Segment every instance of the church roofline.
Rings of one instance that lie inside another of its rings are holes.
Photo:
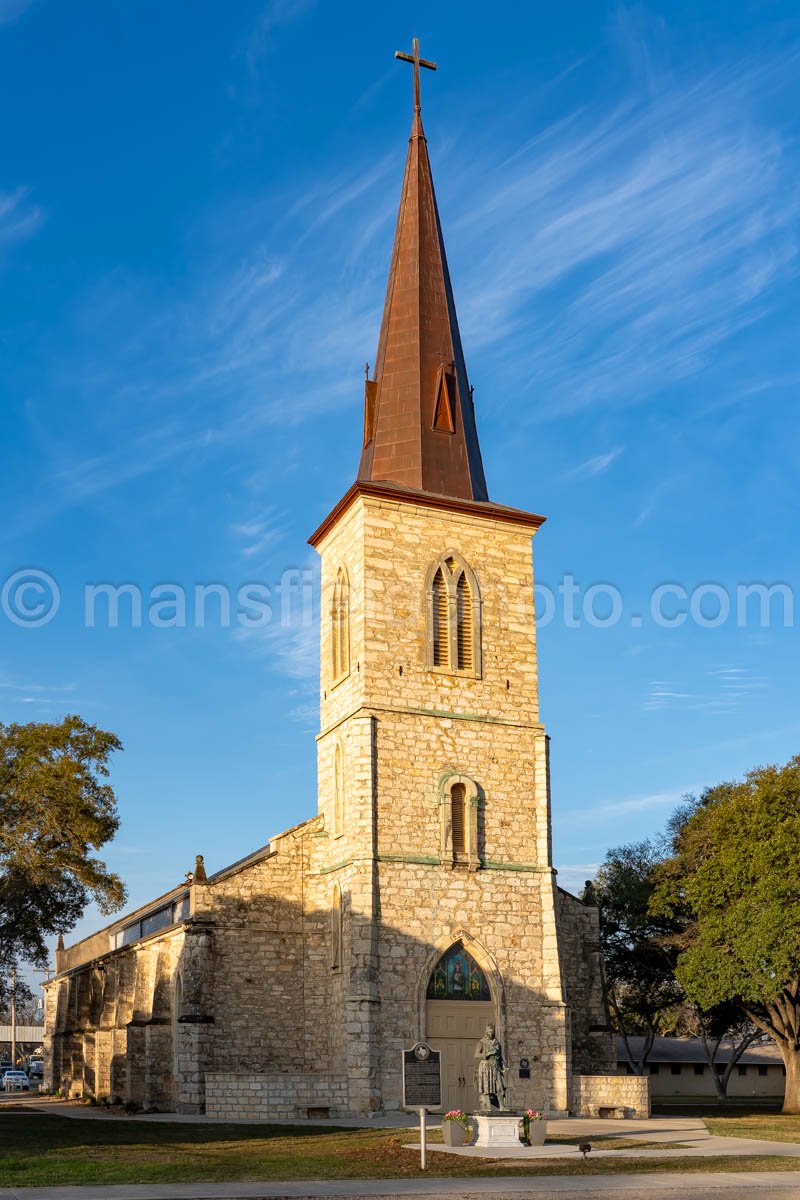
[[[420,491],[389,482],[368,482],[361,480],[354,483],[308,540],[308,544],[316,547],[333,526],[359,496],[436,508],[445,511],[481,517],[496,521],[528,527],[535,531],[546,521],[547,517],[488,501],[475,501]]]

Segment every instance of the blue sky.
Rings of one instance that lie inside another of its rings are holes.
[[[306,538],[353,480],[360,447],[363,362],[373,360],[410,119],[411,69],[392,58],[415,34],[441,69],[423,79],[424,113],[491,497],[550,517],[535,541],[536,578],[555,592],[563,578],[617,588],[625,614],[608,629],[557,614],[540,629],[541,706],[552,739],[555,858],[567,886],[577,886],[612,845],[657,831],[682,794],[799,751],[797,621],[707,623],[715,605],[669,630],[648,617],[649,597],[660,584],[713,585],[734,597],[737,584],[797,584],[798,473],[798,79],[800,25],[795,4],[671,0],[669,4],[354,3],[181,0],[0,0],[0,88],[5,121],[0,169],[0,382],[4,419],[0,520],[1,580],[33,567],[57,580],[62,604],[49,624],[26,628],[0,614],[0,720],[56,719],[72,710],[118,733],[127,747],[113,769],[123,826],[107,857],[128,881],[132,904],[173,886],[201,851],[214,870],[315,811],[316,627],[294,612],[290,626],[192,628],[85,628],[84,584],[133,582],[146,595],[159,584],[275,585],[289,571],[316,571]]]

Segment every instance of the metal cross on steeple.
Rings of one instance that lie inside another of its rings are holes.
[[[414,105],[415,113],[419,114],[421,111],[420,94],[420,67],[424,67],[432,70],[437,70],[437,64],[420,58],[419,53],[419,43],[416,37],[412,41],[413,51],[411,55],[396,50],[394,58],[413,63],[414,67]]]

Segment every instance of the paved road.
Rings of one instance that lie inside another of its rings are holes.
[[[752,1194],[756,1200],[798,1200],[800,1185],[798,1174],[757,1172],[744,1174],[652,1174],[623,1177],[555,1177],[525,1180],[506,1178],[466,1180],[420,1180],[328,1182],[145,1185],[90,1187],[0,1189],[0,1200],[306,1200],[335,1197],[339,1200],[403,1200],[406,1196],[421,1200],[470,1200],[474,1197],[489,1196],[510,1200],[675,1200],[742,1200]]]

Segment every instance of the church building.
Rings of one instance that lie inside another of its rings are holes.
[[[317,813],[238,862],[207,874],[203,862],[171,891],[57,954],[56,975],[46,985],[46,1085],[71,1095],[102,1096],[148,1109],[237,1118],[361,1116],[396,1110],[402,1106],[401,1054],[422,1038],[442,1052],[444,1108],[475,1109],[475,1045],[491,1021],[507,1060],[508,1105],[542,1108],[551,1116],[619,1111],[645,1117],[649,1108],[647,1080],[618,1074],[603,994],[597,910],[559,888],[552,862],[548,739],[539,714],[531,540],[544,518],[489,499],[419,103],[419,54],[414,44],[415,105],[374,372],[365,384],[362,449],[357,479],[309,539],[321,558],[320,712]]]

